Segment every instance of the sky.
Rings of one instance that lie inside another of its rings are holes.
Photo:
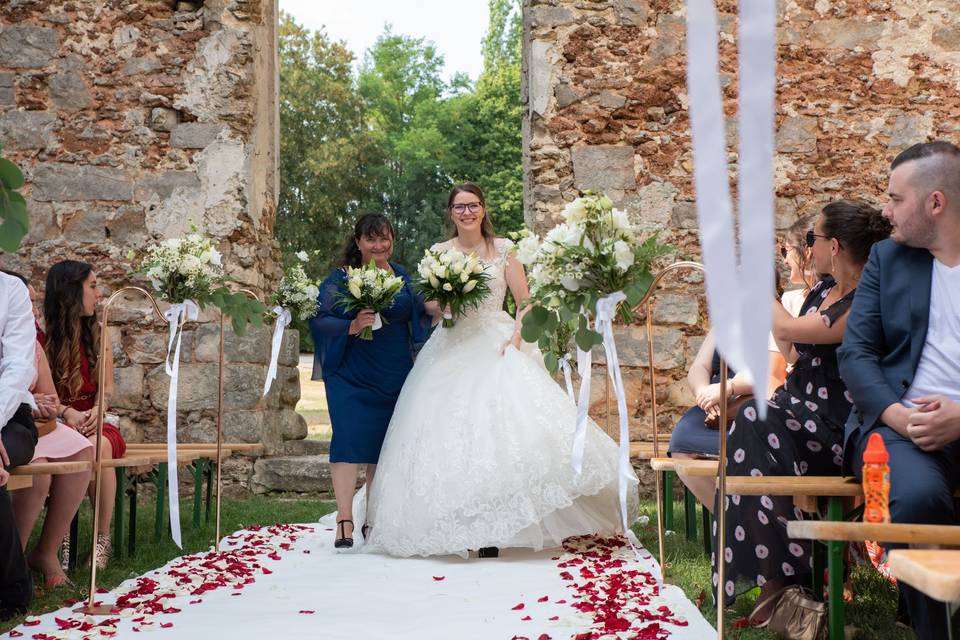
[[[312,30],[324,29],[333,40],[344,40],[358,61],[362,61],[364,51],[373,45],[387,22],[393,26],[393,33],[425,38],[433,42],[445,60],[444,77],[449,80],[456,72],[465,72],[475,81],[482,70],[481,41],[488,25],[488,0],[279,0],[280,9],[293,16],[298,23]]]

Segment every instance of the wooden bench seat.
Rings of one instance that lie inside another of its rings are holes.
[[[960,545],[960,526],[883,523],[813,521],[789,521],[788,526],[788,536],[804,539],[850,541],[875,540],[882,542],[898,543]]]
[[[960,550],[904,549],[890,551],[888,564],[891,574],[899,580],[903,581],[930,597],[943,602],[960,602]]]
[[[13,475],[11,470],[11,475],[5,486],[8,491],[15,491],[31,487],[33,482],[32,476],[26,475]]]

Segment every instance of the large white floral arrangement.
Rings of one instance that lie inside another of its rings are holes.
[[[654,258],[670,250],[669,246],[661,245],[655,234],[643,240],[626,212],[615,208],[609,197],[588,191],[565,207],[562,222],[550,230],[542,240],[533,234],[519,239],[518,258],[527,268],[531,287],[530,310],[523,319],[523,337],[529,342],[547,342],[558,330],[559,324],[568,323],[576,327],[575,339],[578,346],[585,351],[602,342],[601,336],[589,327],[589,316],[595,316],[597,301],[620,291],[625,295],[625,303],[619,304],[618,313],[623,322],[632,322],[631,306],[640,301],[652,281],[650,266]],[[555,369],[555,362],[547,361],[548,366]]]
[[[319,290],[316,284],[306,275],[303,265],[308,259],[307,253],[302,251],[295,254],[298,261],[285,269],[281,280],[277,287],[272,300],[275,305],[283,308],[301,320],[306,320],[316,315]]]

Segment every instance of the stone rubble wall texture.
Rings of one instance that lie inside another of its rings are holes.
[[[41,292],[47,267],[60,259],[73,258],[93,263],[105,294],[144,281],[131,273],[130,250],[141,251],[151,242],[182,235],[194,225],[218,241],[228,273],[241,285],[262,295],[279,280],[279,247],[271,236],[276,210],[277,151],[276,0],[209,0],[200,3],[165,0],[7,0],[0,9],[0,138],[5,154],[24,168],[31,230],[19,254],[0,258],[3,265],[24,272]],[[306,434],[306,424],[293,410],[299,397],[295,331],[286,335],[278,378],[269,394],[261,399],[272,326],[237,337],[227,329],[224,434],[228,441],[265,442],[268,452]],[[166,351],[166,326],[153,317],[148,303],[135,295],[120,299],[111,314],[113,350],[116,366],[113,408],[129,441],[164,441],[168,381],[163,364]],[[218,388],[219,312],[208,308],[184,335],[179,401],[179,441],[214,441]],[[236,488],[248,485],[253,459],[234,456],[224,466]]]
[[[541,232],[553,226],[562,207],[583,189],[605,190],[647,231],[660,231],[662,239],[678,248],[660,267],[676,259],[699,259],[685,68],[685,3],[681,0],[524,0],[524,162],[527,225]],[[782,230],[803,214],[815,214],[829,200],[855,197],[882,204],[889,162],[897,152],[914,143],[941,137],[960,144],[960,15],[954,0],[780,0],[777,40],[776,226]],[[661,430],[668,431],[693,399],[683,379],[708,325],[700,276],[670,277],[654,301],[654,356]],[[617,328],[617,343],[624,371],[633,440],[652,437],[644,322],[640,316],[637,326]],[[718,0],[722,84],[727,117],[735,119],[737,90],[736,1]],[[591,412],[604,425],[604,370],[596,367]],[[733,193],[736,173],[736,121],[728,121],[728,145]],[[617,433],[615,406],[612,402],[611,433]]]

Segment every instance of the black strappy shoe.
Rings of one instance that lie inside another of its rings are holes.
[[[354,521],[345,519],[337,521],[338,533],[341,535],[335,539],[334,545],[336,549],[345,548],[352,548],[354,542],[352,537],[346,537],[344,524],[349,522],[352,526]]]
[[[495,558],[499,557],[499,551],[498,547],[492,546],[494,547],[483,547],[478,550],[478,558]]]
[[[364,541],[368,541],[372,526],[366,523],[361,527],[361,531]]]

